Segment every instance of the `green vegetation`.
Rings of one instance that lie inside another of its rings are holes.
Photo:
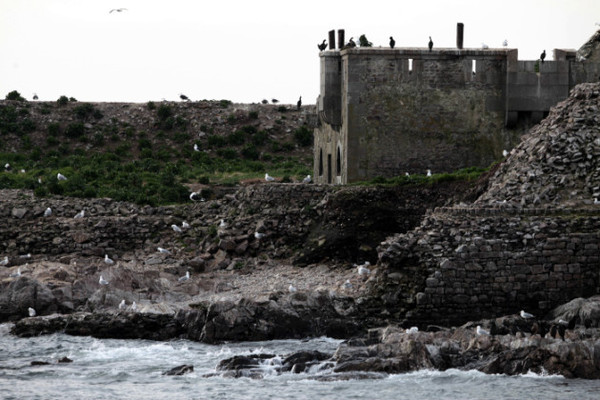
[[[7,100],[21,101],[21,102],[25,101],[25,98],[22,97],[18,91],[15,90],[8,93],[5,98]]]
[[[488,172],[490,168],[469,167],[449,173],[433,174],[432,176],[420,175],[413,175],[407,176],[405,175],[388,178],[380,177],[376,177],[370,180],[351,184],[357,186],[367,186],[371,185],[388,186],[419,185],[456,181],[473,181],[479,178],[483,173]]]
[[[368,41],[365,34],[364,34],[359,37],[359,46],[362,47],[372,47],[372,42]]]

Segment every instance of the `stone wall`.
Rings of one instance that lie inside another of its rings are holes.
[[[380,246],[380,259],[386,267],[385,283],[387,288],[384,300],[388,307],[407,313],[405,317],[414,323],[459,324],[473,318],[496,317],[525,309],[541,316],[556,306],[577,297],[586,297],[600,293],[600,211],[563,210],[558,216],[547,210],[535,209],[509,210],[501,208],[440,208],[429,215],[420,228],[406,235],[389,239]]]

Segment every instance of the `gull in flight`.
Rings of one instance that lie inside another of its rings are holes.
[[[114,261],[110,258],[109,257],[106,253],[105,255],[104,262],[109,265],[115,264],[114,263]]]
[[[115,9],[112,9],[108,12],[110,13],[115,12],[119,12],[120,14],[120,12],[128,10],[127,8],[119,8]]]
[[[189,271],[186,271],[186,275],[179,278],[178,281],[180,282],[184,282],[189,280],[190,279],[190,275]]]

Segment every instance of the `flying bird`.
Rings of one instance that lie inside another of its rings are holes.
[[[433,42],[431,38],[431,36],[429,36],[429,41],[428,45],[429,51],[432,51],[433,46]]]
[[[119,12],[120,14],[120,12],[128,10],[127,8],[119,8],[115,9],[112,9],[108,12],[110,13],[115,12]]]
[[[36,316],[36,312],[34,308],[30,307],[29,306],[28,311],[30,317],[34,317]]]
[[[392,48],[392,50],[395,46],[395,41],[392,36],[390,36],[390,40],[389,45],[390,43],[390,48]]]
[[[65,176],[60,173],[57,174],[57,179],[60,181],[65,181],[68,179]]]
[[[101,275],[99,279],[99,284],[102,285],[107,285],[110,283],[104,279],[102,275]]]
[[[520,316],[525,319],[529,319],[534,317],[535,316],[531,314],[526,312],[523,310],[520,311]]]
[[[114,261],[110,258],[109,257],[106,253],[105,255],[104,262],[109,265],[113,265],[114,263]]]
[[[265,181],[270,182],[275,180],[276,179],[272,177],[267,173],[265,173]]]
[[[190,275],[189,271],[186,271],[186,275],[183,276],[178,279],[179,282],[184,282],[189,280],[190,279]]]
[[[325,50],[327,46],[326,41],[327,40],[322,40],[324,41],[320,44],[318,44],[318,49],[321,51]]]
[[[541,61],[543,64],[546,56],[546,52],[544,49],[540,56]]]
[[[52,211],[50,207],[48,207],[44,212],[44,217],[48,217],[52,215]]]
[[[303,183],[310,183],[312,180],[311,175],[307,175],[303,180]]]

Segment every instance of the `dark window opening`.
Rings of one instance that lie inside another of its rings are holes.
[[[328,170],[327,179],[328,183],[332,183],[332,155],[330,154],[328,154],[328,166],[327,164]]]
[[[336,168],[336,173],[339,177],[341,174],[341,151],[339,146],[337,149]]]
[[[322,176],[323,174],[323,156],[322,149],[320,150],[319,161],[319,176]]]

